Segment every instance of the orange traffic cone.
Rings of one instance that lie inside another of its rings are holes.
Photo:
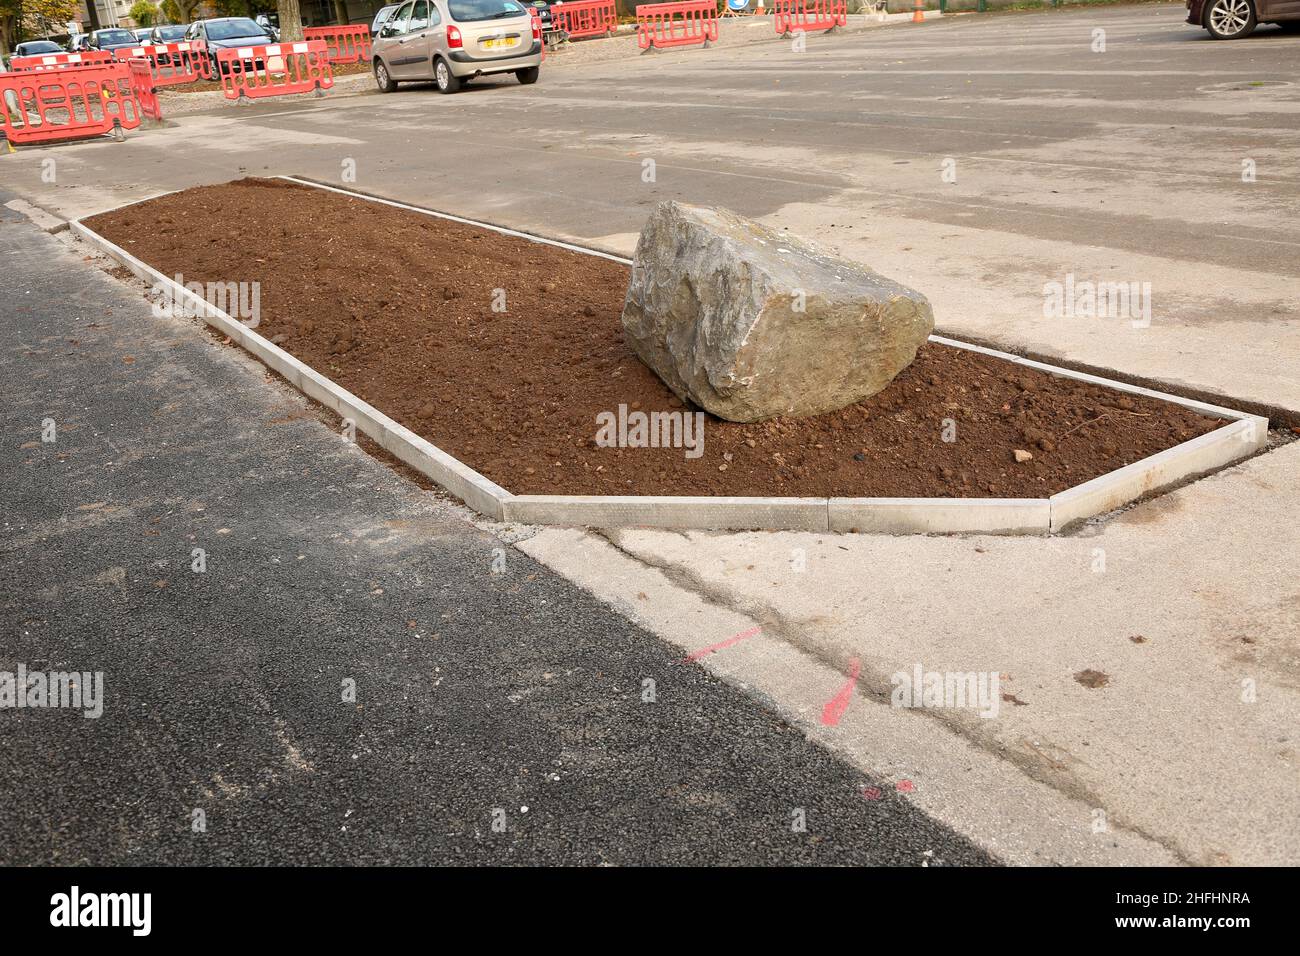
[[[912,20],[913,23],[924,23],[924,5],[923,0],[915,0],[914,13]]]

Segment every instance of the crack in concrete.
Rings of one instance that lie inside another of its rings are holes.
[[[948,731],[960,736],[980,751],[1010,764],[1030,779],[1046,786],[1065,797],[1105,811],[1108,828],[1122,830],[1162,847],[1185,865],[1197,864],[1174,839],[1151,833],[1110,808],[1096,792],[1068,770],[1068,765],[1048,758],[1029,740],[1022,741],[1034,755],[1020,753],[995,738],[991,729],[983,726],[980,718],[944,710],[920,707],[916,712],[939,723]],[[738,600],[723,588],[705,580],[693,571],[637,553],[624,543],[625,532],[619,529],[593,529],[588,531],[605,541],[619,552],[643,567],[659,572],[671,583],[691,593],[710,606],[750,618],[762,627],[765,634],[778,638],[815,661],[843,673],[849,668],[848,659],[840,660],[801,637],[804,629],[823,625],[802,622],[758,601]],[[891,706],[892,681],[886,672],[869,667],[870,658],[857,655],[862,664],[855,687],[857,695],[878,706]],[[674,532],[688,541],[690,536],[684,532]],[[1052,772],[1045,772],[1044,760],[1051,765]]]

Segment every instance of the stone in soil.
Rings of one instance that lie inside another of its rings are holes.
[[[882,391],[912,360],[935,326],[931,308],[925,296],[855,263],[835,258],[800,240],[724,210],[669,201],[655,208],[639,238],[621,320],[631,349],[680,397],[719,417],[737,422],[755,422],[781,416],[798,418],[836,411]]]

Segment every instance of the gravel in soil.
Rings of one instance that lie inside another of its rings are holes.
[[[1044,497],[1214,429],[1223,423],[1164,402],[1065,379],[966,351],[930,343],[884,391],[845,409],[816,417],[737,425],[705,415],[701,447],[604,447],[596,443],[603,423],[621,417],[636,426],[635,412],[693,413],[628,349],[619,320],[629,271],[623,264],[281,180],[248,179],[176,193],[87,220],[90,227],[167,275],[205,283],[260,283],[260,334],[513,493],[793,496]]]

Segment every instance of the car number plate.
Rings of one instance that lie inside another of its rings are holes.
[[[518,44],[518,38],[501,38],[485,39],[481,41],[481,46],[485,49],[497,49],[512,48]]]

